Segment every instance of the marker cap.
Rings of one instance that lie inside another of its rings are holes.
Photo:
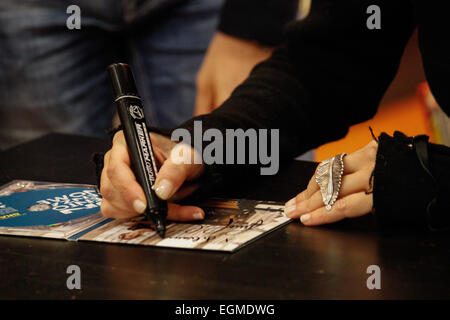
[[[129,65],[124,63],[116,63],[108,66],[107,70],[109,74],[113,89],[114,99],[116,99],[122,96],[130,95],[133,96],[138,96],[137,90],[131,69]]]

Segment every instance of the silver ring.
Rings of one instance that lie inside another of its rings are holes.
[[[340,188],[344,169],[343,157],[347,154],[343,153],[327,159],[323,161],[319,164],[315,178],[315,180],[319,186],[321,193],[323,202],[327,211],[330,211],[333,205],[336,201],[339,195]]]

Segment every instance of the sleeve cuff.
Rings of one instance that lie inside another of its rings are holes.
[[[449,208],[440,195],[445,193],[446,188],[448,192],[448,183],[444,182],[449,174],[445,168],[437,163],[450,160],[448,148],[443,154],[435,152],[441,147],[427,143],[425,147],[429,155],[429,172],[425,169],[418,156],[413,138],[406,136],[400,132],[395,132],[393,138],[383,132],[380,136],[374,175],[374,185],[373,194],[375,213],[379,227],[383,229],[400,228],[412,228],[426,230],[443,230],[449,228]]]

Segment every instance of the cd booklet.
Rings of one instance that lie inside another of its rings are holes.
[[[220,251],[232,252],[276,229],[288,223],[292,220],[284,215],[284,205],[276,202],[241,199],[211,199],[200,204],[206,214],[205,219],[199,222],[168,222],[165,238],[161,238],[141,216],[129,219],[110,219],[103,217],[100,212],[101,196],[95,186],[89,185],[15,180],[0,187],[0,235],[10,235],[111,243]]]

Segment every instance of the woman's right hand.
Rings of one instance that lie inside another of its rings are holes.
[[[130,218],[143,213],[147,206],[145,195],[130,166],[130,159],[123,131],[118,131],[114,136],[112,148],[104,156],[104,167],[101,175],[100,190],[102,197],[101,212],[105,217],[116,218]],[[175,142],[162,135],[151,133],[150,135],[156,159],[161,166],[158,173],[154,188],[158,197],[164,200],[173,201],[179,200],[187,196],[197,189],[198,185],[191,182],[198,178],[203,172],[203,164],[194,164],[195,151],[189,146]],[[174,203],[168,203],[168,214],[167,219],[181,221],[200,220],[204,218],[204,212],[201,208],[193,206],[181,206]],[[179,160],[180,154],[190,155],[192,161],[186,164]]]

